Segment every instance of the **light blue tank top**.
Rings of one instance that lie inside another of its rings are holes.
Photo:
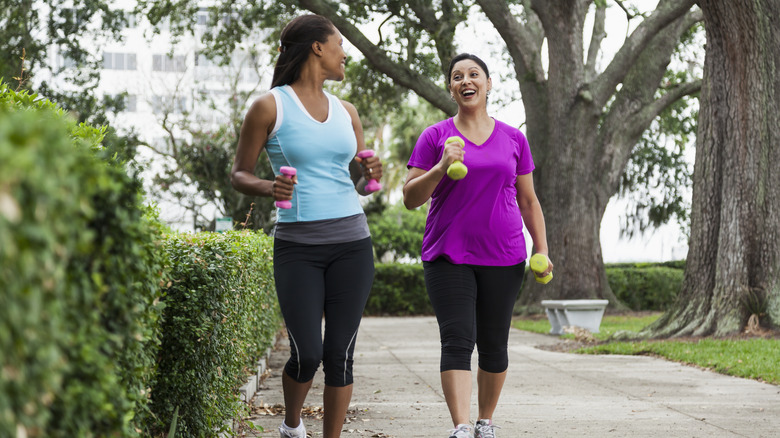
[[[277,111],[276,123],[265,146],[274,172],[277,176],[281,166],[291,166],[297,169],[298,184],[294,187],[291,209],[278,209],[278,223],[303,222],[346,217],[364,213],[349,173],[349,165],[357,151],[357,142],[349,113],[336,97],[326,92],[329,103],[328,118],[322,123],[311,117],[291,87],[286,85],[270,90],[276,101]]]

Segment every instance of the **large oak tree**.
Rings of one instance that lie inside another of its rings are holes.
[[[645,334],[662,337],[677,336],[729,335],[739,331],[753,313],[774,326],[780,322],[780,175],[780,53],[780,28],[776,25],[780,17],[780,0],[699,0],[704,16],[707,42],[696,153],[691,221],[691,236],[684,282],[675,307],[663,315]]]

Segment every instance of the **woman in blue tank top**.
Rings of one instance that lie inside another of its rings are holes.
[[[292,20],[281,32],[280,54],[275,66],[271,90],[256,100],[247,113],[241,129],[231,180],[234,188],[247,195],[272,197],[277,201],[290,201],[291,208],[278,209],[274,240],[274,272],[277,294],[290,340],[290,356],[282,375],[286,414],[279,431],[282,437],[306,437],[306,430],[301,420],[301,410],[316,371],[322,362],[325,375],[323,437],[330,438],[340,437],[352,393],[352,361],[357,331],[373,280],[373,251],[366,218],[358,199],[358,193],[366,195],[366,180],[382,178],[382,166],[377,157],[359,158],[355,154],[365,149],[361,122],[354,106],[331,95],[323,89],[324,80],[344,80],[346,55],[342,47],[343,37],[328,19],[317,15],[303,15]],[[262,150],[267,152],[276,176],[274,180],[262,180],[253,175],[256,162]],[[282,166],[294,167],[298,172],[291,178],[281,174]],[[325,320],[325,332],[321,332],[323,315]]]

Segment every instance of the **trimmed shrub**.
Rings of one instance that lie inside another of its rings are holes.
[[[659,263],[628,263],[610,264],[606,266],[607,278],[612,289],[618,298],[633,310],[665,310],[673,303],[681,286],[685,261]],[[422,264],[377,264],[374,283],[364,314],[369,315],[433,315],[425,287]]]
[[[432,315],[433,311],[426,291],[422,264],[376,264],[374,283],[364,313],[368,315]]]
[[[160,283],[163,263],[158,243],[161,232],[158,222],[141,208],[140,183],[100,147],[104,130],[77,123],[50,102],[27,93],[15,93],[0,83],[0,436],[56,437],[138,436],[147,410],[148,389],[153,375],[158,336]]]
[[[368,219],[376,259],[386,262],[389,255],[393,262],[404,259],[420,260],[423,236],[427,217],[427,205],[413,210],[409,210],[399,204],[388,207],[379,213],[369,214]]]
[[[158,365],[158,379],[152,391],[152,407],[159,421],[155,428],[160,432],[167,430],[178,407],[177,437],[215,436],[217,431],[229,431],[229,420],[246,415],[246,404],[240,402],[238,389],[256,368],[256,361],[271,346],[282,324],[275,292],[272,269],[272,239],[261,233],[245,231],[230,231],[225,233],[172,234],[165,240],[170,279],[165,286],[163,336]]]
[[[610,264],[606,268],[606,273],[609,284],[617,298],[633,310],[665,310],[673,304],[681,287],[684,270],[651,264],[643,267],[614,267]]]

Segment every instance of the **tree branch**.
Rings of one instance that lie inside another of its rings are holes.
[[[409,6],[418,18],[422,27],[434,40],[441,67],[442,72],[446,77],[449,61],[456,55],[454,45],[454,37],[456,28],[460,20],[455,13],[456,4],[451,0],[443,0],[440,9],[441,17],[437,20],[435,12],[430,1],[416,0],[408,1]]]
[[[626,16],[626,19],[629,21],[637,16],[636,14],[632,13],[628,9],[624,4],[624,0],[616,0],[615,2],[624,12]]]
[[[695,0],[662,0],[653,14],[642,22],[631,34],[605,70],[590,87],[595,106],[603,106],[613,94],[618,84],[622,82],[638,58],[656,35],[671,23],[687,12],[695,4]]]
[[[154,153],[159,155],[165,157],[172,159],[176,158],[171,154],[165,151],[154,146],[151,143],[143,141],[145,142],[140,142],[139,141],[138,146],[146,147],[147,148]]]
[[[523,27],[513,15],[506,2],[501,0],[477,0],[484,13],[494,26],[506,44],[507,49],[514,62],[515,70],[518,81],[527,78],[542,84],[545,80],[545,74],[541,61],[541,46],[544,35],[533,31],[532,17],[535,17],[526,3],[524,7],[529,17],[529,24]],[[536,25],[540,26],[537,19]]]
[[[700,14],[695,10],[676,20],[654,36],[637,58],[623,79],[623,86],[611,104],[602,124],[600,139],[602,150],[600,164],[602,174],[606,175],[610,186],[616,189],[632,150],[644,131],[663,109],[683,96],[695,92],[700,86],[700,82],[693,82],[674,88],[659,99],[655,97],[675,49],[679,44],[681,36],[693,25]]]
[[[606,14],[606,6],[597,5],[595,13],[592,34],[588,50],[585,73],[586,75],[585,80],[588,82],[592,81],[596,74],[596,66],[597,58],[602,42],[606,36],[605,28]]]
[[[701,90],[702,80],[698,79],[690,82],[678,84],[671,88],[662,96],[643,108],[627,120],[627,126],[647,126],[660,114],[671,105],[676,102],[682,97],[694,94]],[[644,130],[639,131],[640,136]]]
[[[368,40],[361,31],[323,0],[300,0],[300,6],[312,12],[328,17],[351,43],[362,52],[369,63],[380,72],[392,78],[394,82],[413,91],[447,114],[454,115],[457,111],[457,105],[450,100],[449,93],[426,76],[415,72],[406,67],[395,62],[386,55],[386,53]]]

